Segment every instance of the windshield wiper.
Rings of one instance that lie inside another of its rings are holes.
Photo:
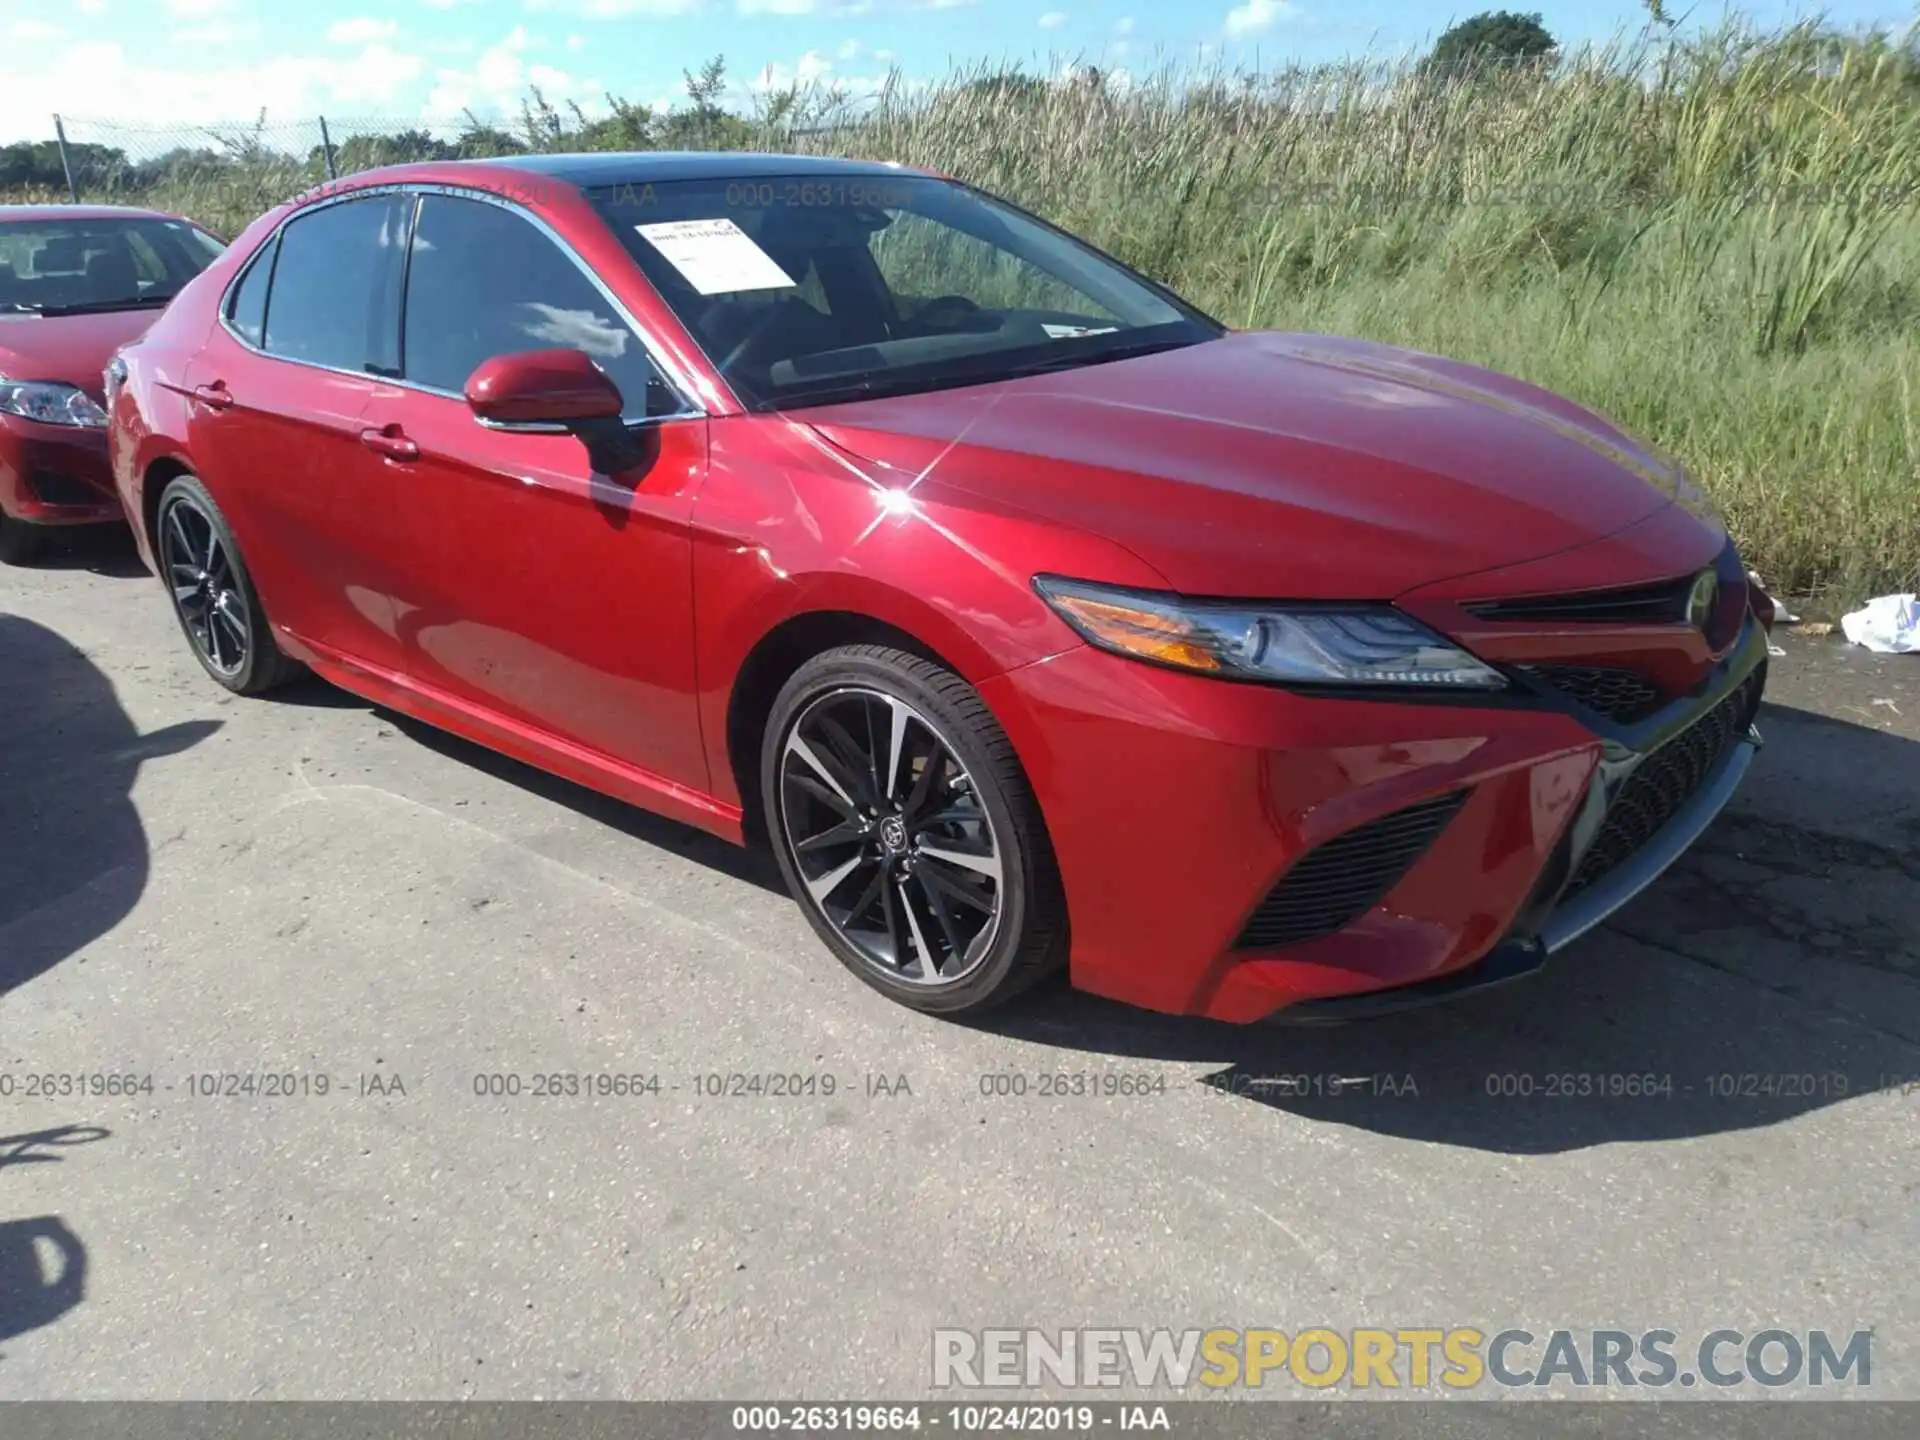
[[[918,393],[930,390],[980,383],[977,379],[952,377],[898,377],[868,376],[773,392],[768,398],[773,409],[845,403]]]
[[[36,307],[41,314],[50,317],[66,316],[89,313],[102,313],[114,311],[165,307],[175,296],[170,294],[155,294]]]
[[[1189,338],[1172,340],[1164,339],[1101,348],[1093,351],[1077,351],[1071,354],[1049,355],[1028,363],[1011,367],[994,378],[1015,378],[1081,368],[1086,366],[1133,358],[1187,347],[1200,342]]]
[[[986,364],[929,375],[898,376],[881,373],[777,391],[767,397],[769,408],[777,410],[846,403],[988,384],[1172,350],[1201,342],[1190,338],[1171,340],[1165,338],[1070,355],[1050,355],[1023,364],[1005,365]],[[990,352],[972,358],[984,362],[993,358]]]

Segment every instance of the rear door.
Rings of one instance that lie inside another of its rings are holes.
[[[403,669],[392,599],[395,566],[404,563],[391,519],[392,478],[362,439],[361,413],[384,378],[397,374],[399,291],[413,197],[388,193],[333,202],[295,216],[253,260],[229,295],[222,317],[186,377],[195,400],[189,443],[203,478],[230,520],[274,624],[337,659],[391,673]]]
[[[694,686],[690,511],[706,465],[706,425],[663,380],[626,309],[555,236],[513,206],[488,198],[431,192],[422,197],[408,268],[404,306],[403,384],[378,389],[361,422],[417,449],[417,459],[392,461],[394,517],[411,562],[396,592],[410,672],[420,683],[471,710],[590,749],[678,786],[709,789]],[[495,355],[551,347],[584,349],[619,386],[646,458],[618,476],[595,473],[582,442],[567,433],[517,433],[481,426],[462,398],[472,370]]]

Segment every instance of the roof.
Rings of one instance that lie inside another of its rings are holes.
[[[0,223],[15,221],[40,221],[70,219],[89,220],[151,218],[174,220],[181,218],[167,212],[137,207],[53,203],[28,205],[0,205]]]
[[[473,162],[544,176],[582,188],[686,180],[786,176],[879,176],[899,173],[904,167],[890,163],[833,157],[734,152],[688,152],[642,151],[512,156]]]

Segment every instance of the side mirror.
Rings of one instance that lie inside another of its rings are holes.
[[[533,426],[571,429],[589,422],[619,421],[625,403],[616,384],[582,350],[560,348],[504,354],[485,361],[469,376],[464,395],[471,410],[483,423],[510,428]]]

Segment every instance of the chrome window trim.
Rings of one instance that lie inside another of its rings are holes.
[[[266,359],[466,403],[464,394],[406,379],[280,355],[249,342],[229,324],[229,312],[235,292],[268,247],[276,244],[289,224],[332,206],[383,196],[400,195],[416,199],[413,222],[408,226],[408,256],[403,261],[401,330],[404,336],[405,275],[420,198],[430,195],[488,203],[522,218],[548,239],[593,285],[640,342],[647,357],[674,394],[680,408],[665,414],[621,418],[630,429],[672,421],[708,417],[708,411],[690,396],[697,392],[683,369],[660,349],[642,324],[597,273],[547,221],[524,206],[493,192],[443,183],[398,182],[355,189],[303,205],[284,218],[250,256],[224,290],[217,310],[218,324],[244,350]],[[485,427],[524,433],[569,434],[564,426],[537,429],[481,422]],[[400,364],[405,365],[404,345]]]

